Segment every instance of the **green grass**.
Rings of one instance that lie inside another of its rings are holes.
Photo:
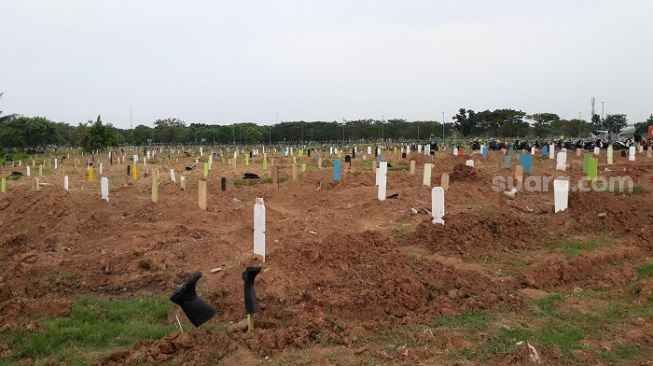
[[[561,249],[567,257],[575,257],[580,255],[584,252],[591,251],[595,251],[603,247],[606,243],[600,240],[594,240],[582,241],[575,239],[568,239],[564,240],[553,240],[546,244],[546,247],[553,249]]]
[[[473,311],[454,316],[444,316],[437,319],[432,323],[436,327],[441,327],[453,329],[463,329],[469,331],[481,331],[487,329],[494,318],[494,316],[488,312],[484,311]]]
[[[566,356],[572,356],[572,351],[581,348],[581,342],[585,337],[583,329],[575,322],[549,322],[538,329],[537,333],[535,335],[538,340],[543,344],[548,345],[557,345],[563,350]]]
[[[71,314],[67,317],[60,317],[41,320],[36,331],[18,330],[9,341],[13,348],[13,353],[5,358],[0,358],[0,364],[10,364],[26,358],[37,359],[55,359],[67,364],[89,364],[92,359],[112,350],[129,347],[139,341],[158,339],[167,334],[174,328],[167,323],[167,314],[171,303],[165,298],[150,297],[123,299],[115,299],[88,297],[82,297],[75,302]]]
[[[653,273],[653,262],[647,262],[647,263],[640,265],[637,269],[639,279],[644,279],[650,277]]]
[[[613,348],[607,351],[601,351],[597,352],[599,359],[605,362],[608,362],[612,364],[624,364],[623,360],[624,361],[632,360],[641,356],[642,354],[642,350],[639,346],[635,345],[618,344]]]
[[[540,310],[546,315],[551,315],[557,312],[556,304],[565,300],[565,296],[558,294],[553,294],[542,297],[544,298],[539,299],[536,303]]]

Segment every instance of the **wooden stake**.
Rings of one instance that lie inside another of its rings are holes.
[[[207,204],[207,184],[206,180],[200,180],[198,184],[198,204],[201,210],[206,210]]]
[[[254,319],[253,314],[247,314],[247,321],[248,329],[247,331],[249,332],[254,330]]]
[[[279,188],[278,177],[278,168],[275,164],[271,169],[272,169],[272,174],[271,172],[272,180],[272,187],[275,191],[276,190]]]
[[[158,181],[158,170],[153,170],[151,171],[152,175],[152,193],[151,191],[152,197],[152,202],[154,203],[158,203],[159,198]]]

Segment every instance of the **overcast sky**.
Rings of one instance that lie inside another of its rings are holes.
[[[220,123],[247,121],[262,123],[295,120],[333,120],[371,118],[442,119],[442,111],[449,121],[460,106],[473,109],[516,108],[529,113],[554,112],[565,118],[590,117],[590,97],[596,97],[596,112],[601,113],[601,101],[605,101],[605,113],[626,113],[631,123],[643,120],[653,112],[653,0],[460,0],[456,1],[416,0],[271,0],[251,1],[73,0],[0,0],[0,91],[6,92],[0,103],[3,112],[45,117],[76,124],[102,115],[103,120],[122,128],[129,126],[131,105],[134,124],[151,125],[156,118],[177,117],[187,122]]]

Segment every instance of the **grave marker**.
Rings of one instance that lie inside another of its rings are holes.
[[[432,223],[435,224],[439,224],[444,225],[444,222],[443,218],[445,214],[444,195],[444,189],[441,187],[433,187],[431,193],[432,191],[432,207],[431,214],[433,218]]]
[[[297,181],[298,180],[297,167],[297,166],[294,162],[292,165],[292,179],[293,181]]]
[[[67,175],[65,175],[64,178],[64,188],[67,192],[69,189],[69,179]]]
[[[88,173],[88,182],[93,182],[94,178],[94,170],[92,166],[89,166]]]
[[[549,152],[549,146],[547,145],[543,145],[541,151],[541,156],[543,157],[547,156],[548,158]]]
[[[598,156],[600,153],[600,148],[596,146],[595,146],[593,150],[593,154]]]
[[[425,163],[424,165],[423,184],[430,187],[431,183],[431,175],[433,164],[429,163]]]
[[[532,170],[532,155],[530,154],[525,153],[521,153],[519,157],[519,160],[522,167],[524,173],[527,174],[531,174]]]
[[[596,180],[598,171],[598,160],[599,159],[590,157],[588,163],[588,167],[587,174],[588,178],[592,180]]]
[[[449,188],[449,177],[448,173],[443,173],[441,176],[441,186],[446,192]]]
[[[254,236],[254,254],[262,257],[263,262],[265,262],[266,247],[265,238],[266,235],[265,230],[266,212],[263,198],[256,198],[254,209]]]
[[[554,213],[565,211],[568,207],[569,181],[565,179],[554,179]]]
[[[170,169],[170,178],[173,183],[176,183],[176,178],[174,169]]]
[[[0,192],[2,193],[6,193],[6,178],[4,177],[2,177],[0,181]]]
[[[26,166],[26,174],[28,177],[31,176],[31,168],[30,166]]]
[[[555,157],[555,146],[554,144],[550,144],[549,147],[549,159],[553,160]]]
[[[208,163],[204,163],[203,166],[203,177],[206,178],[208,177],[209,171],[209,165]]]
[[[152,170],[152,183],[151,194],[152,202],[154,203],[158,203],[159,198],[158,181],[158,170]]]
[[[221,191],[224,192],[227,190],[227,178],[225,177],[221,177]]]
[[[474,161],[473,159],[470,159],[466,160],[466,161],[465,165],[473,168],[474,166]]]
[[[341,180],[341,164],[339,159],[335,159],[333,163],[333,180],[336,182],[340,182]]]
[[[557,156],[556,165],[556,170],[565,171],[566,169],[566,161],[567,153],[563,151],[560,151]]]
[[[205,210],[206,210],[207,206],[207,181],[203,179],[201,179],[198,183],[198,204],[200,209]]]
[[[106,177],[102,177],[101,180],[101,199],[106,201],[109,202],[109,185],[108,178]]]
[[[511,157],[509,156],[504,156],[503,161],[503,167],[506,168],[510,168],[511,162]]]
[[[410,167],[409,174],[411,175],[415,175],[416,166],[416,162],[415,160],[411,160],[410,163]]]
[[[271,176],[272,180],[272,187],[275,191],[276,190],[279,188],[278,179],[278,167],[275,165],[273,165],[272,168]]]
[[[387,169],[387,163],[388,162],[384,161],[380,163],[380,167],[378,168],[376,173],[377,177],[378,185],[378,196],[379,201],[383,201],[386,199]]]
[[[183,191],[185,191],[186,185],[186,178],[185,176],[181,176],[180,179],[180,189]]]
[[[611,145],[609,145],[607,149],[607,164],[609,165],[613,165],[613,146]]]
[[[628,156],[629,161],[634,161],[636,160],[635,156],[636,152],[636,150],[635,146],[630,146],[629,151],[629,158]]]
[[[516,164],[514,176],[517,182],[522,183],[523,181],[524,174],[524,170],[522,165],[518,164],[517,166]]]

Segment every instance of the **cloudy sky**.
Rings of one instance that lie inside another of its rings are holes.
[[[7,112],[42,116],[75,124],[102,115],[104,120],[120,127],[129,127],[131,105],[134,124],[151,124],[156,118],[177,117],[189,122],[220,123],[247,121],[266,123],[289,120],[332,120],[371,118],[441,119],[443,111],[448,121],[460,106],[474,109],[515,108],[530,112],[555,112],[566,118],[590,118],[590,97],[596,97],[598,114],[605,100],[605,113],[627,113],[630,122],[642,121],[653,112],[653,0],[447,0],[306,0],[194,1],[132,0],[0,0],[0,90],[5,92],[0,108]]]

